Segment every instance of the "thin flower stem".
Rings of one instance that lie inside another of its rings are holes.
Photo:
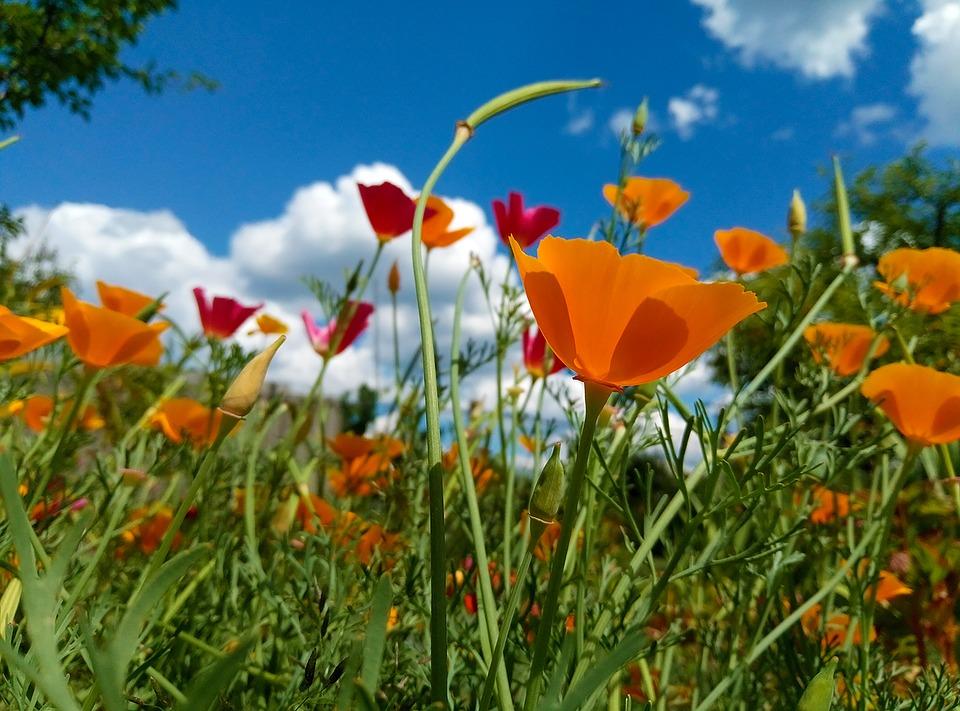
[[[610,394],[610,390],[585,381],[584,385],[585,401],[585,413],[576,458],[564,501],[561,534],[553,554],[550,576],[539,623],[524,707],[524,711],[536,710],[542,691],[543,673],[554,623],[557,616],[564,569],[578,514],[581,494],[586,475],[587,465],[599,415]]]
[[[502,659],[497,657],[491,648],[491,642],[497,634],[497,608],[490,575],[487,553],[483,533],[483,524],[469,460],[468,444],[464,426],[460,398],[460,343],[462,314],[467,284],[472,268],[464,274],[458,289],[455,305],[451,343],[450,394],[454,427],[458,444],[459,462],[467,506],[480,586],[480,629],[481,647],[491,676],[495,668],[499,703],[502,710],[514,708],[510,693],[509,679]]]
[[[739,389],[739,379],[737,371],[736,362],[735,341],[734,330],[732,327],[727,333],[725,339],[728,373],[730,387],[734,397],[735,397]],[[742,416],[739,411],[736,417],[737,427],[739,430],[742,426]]]
[[[526,576],[533,557],[532,553],[541,535],[546,528],[546,524],[538,520],[530,518],[531,535],[517,572],[517,583],[510,594],[498,634],[492,660],[493,664],[501,665],[503,652],[519,603],[523,588],[522,581]],[[478,711],[487,711],[494,686],[495,677],[492,665],[487,674],[480,699]]]
[[[171,549],[176,536],[179,531],[188,512],[213,469],[222,443],[240,420],[224,412],[221,426],[215,441],[206,451],[184,497],[181,501],[172,520],[168,526],[157,549],[150,557],[149,562],[140,578],[133,594],[131,600],[138,596],[146,583],[157,571],[165,561]]]

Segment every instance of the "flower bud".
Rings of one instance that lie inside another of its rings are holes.
[[[391,294],[396,295],[400,289],[400,275],[397,261],[395,261],[390,269],[387,282],[388,288]]]
[[[635,112],[631,127],[632,133],[635,137],[640,136],[644,131],[649,118],[648,100],[645,96]]]
[[[230,386],[221,401],[219,409],[225,413],[239,419],[245,417],[253,407],[259,397],[268,367],[277,350],[285,340],[285,336],[281,335],[274,343],[247,363]]]
[[[798,711],[829,711],[831,707],[833,698],[835,685],[834,676],[837,665],[837,660],[835,656],[809,683],[800,699],[797,707]]]
[[[546,524],[554,522],[560,507],[565,490],[564,469],[560,456],[561,445],[557,443],[543,469],[534,489],[529,508],[529,514],[531,518]]]
[[[788,230],[795,241],[806,232],[807,226],[807,218],[806,207],[799,190],[794,189],[788,212],[787,224]]]

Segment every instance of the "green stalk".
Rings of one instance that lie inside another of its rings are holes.
[[[554,623],[557,616],[564,569],[576,521],[591,448],[599,415],[611,392],[602,386],[584,381],[585,405],[585,414],[575,462],[565,497],[561,534],[553,555],[550,576],[539,623],[525,702],[523,711],[531,711],[537,707],[542,691],[543,673]]]
[[[157,549],[150,557],[149,562],[143,573],[133,594],[131,600],[138,596],[147,580],[151,578],[165,561],[171,549],[175,538],[189,510],[213,469],[220,447],[227,436],[240,420],[223,412],[222,422],[217,438],[205,453],[185,496],[180,503]]]
[[[453,421],[458,444],[459,462],[468,511],[480,586],[480,636],[482,650],[489,669],[488,676],[492,676],[495,668],[499,703],[501,709],[514,709],[505,665],[491,649],[491,642],[497,634],[497,609],[489,569],[487,553],[483,535],[483,524],[470,465],[468,446],[460,401],[460,354],[461,318],[468,279],[472,270],[468,270],[464,275],[458,289],[455,305],[451,345],[450,392]]]
[[[533,557],[532,553],[541,535],[546,528],[545,522],[529,517],[531,534],[528,545],[521,560],[517,575],[517,583],[511,592],[497,637],[496,646],[493,652],[492,662],[499,666],[502,662],[503,651],[518,607],[523,588],[521,583],[526,575]],[[484,711],[488,708],[496,677],[491,665],[485,680],[478,709]]]
[[[542,82],[525,86],[505,93],[484,104],[457,125],[452,142],[425,182],[418,198],[414,217],[411,247],[413,270],[421,335],[424,393],[427,430],[427,461],[430,499],[431,601],[431,700],[442,705],[446,705],[447,648],[445,593],[445,556],[442,470],[439,419],[439,401],[433,329],[422,247],[422,228],[427,202],[432,190],[449,163],[478,127],[495,116],[537,98],[600,85],[599,80]]]

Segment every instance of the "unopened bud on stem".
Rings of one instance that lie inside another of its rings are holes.
[[[387,281],[388,289],[392,295],[396,295],[400,289],[400,276],[398,263],[396,260],[390,268]]]
[[[644,132],[649,118],[648,100],[645,96],[644,98],[638,107],[634,115],[631,127],[634,137],[640,136]]]
[[[269,365],[276,352],[285,340],[285,336],[281,335],[274,343],[247,363],[232,383],[221,401],[219,409],[226,414],[238,419],[244,418],[254,406],[259,397]]]
[[[560,456],[561,445],[557,443],[543,469],[534,489],[529,508],[529,514],[531,519],[547,524],[554,523],[563,498],[565,488],[564,469]]]
[[[795,189],[789,206],[787,224],[788,230],[795,241],[805,233],[807,229],[807,216],[806,207],[799,191]]]

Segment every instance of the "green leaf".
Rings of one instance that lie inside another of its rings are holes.
[[[372,603],[370,620],[368,624],[363,653],[363,662],[360,678],[364,687],[371,692],[376,691],[386,641],[387,625],[390,608],[392,603],[393,591],[389,574],[385,573],[380,579],[374,592]]]
[[[228,688],[235,678],[247,655],[259,636],[259,632],[255,630],[247,634],[236,649],[216,662],[197,676],[186,691],[186,701],[178,705],[177,709],[185,711],[204,711],[212,707],[222,692]]]

